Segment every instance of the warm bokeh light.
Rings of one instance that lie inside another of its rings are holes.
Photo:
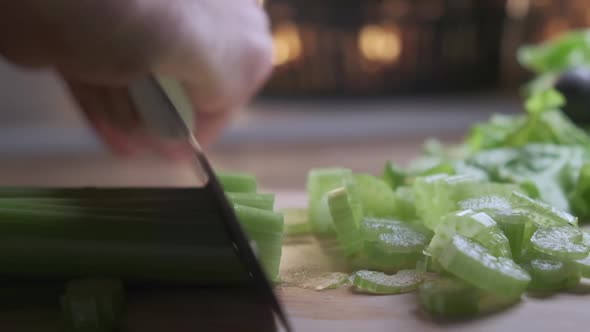
[[[508,0],[506,4],[506,10],[509,17],[516,19],[521,19],[525,17],[528,13],[530,8],[531,3],[531,0]]]
[[[296,25],[289,23],[282,23],[273,31],[273,65],[278,66],[294,61],[302,55],[302,43],[300,33]]]
[[[392,25],[365,25],[359,33],[358,42],[358,46],[361,53],[367,60],[380,63],[389,64],[396,62],[400,55],[402,50],[402,43],[399,29]]]

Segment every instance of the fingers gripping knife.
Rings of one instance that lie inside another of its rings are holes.
[[[248,240],[239,223],[232,207],[226,197],[202,149],[192,133],[191,124],[192,107],[180,84],[175,81],[152,76],[134,82],[130,87],[130,95],[136,110],[139,114],[147,129],[167,140],[174,139],[187,146],[194,156],[193,164],[196,175],[205,185],[201,188],[215,205],[206,207],[215,210],[212,215],[218,216],[219,220],[211,220],[210,222],[223,224],[230,244],[246,271],[246,276],[252,285],[257,288],[264,300],[278,318],[286,331],[292,330],[279,301],[274,293],[272,286],[265,274]]]

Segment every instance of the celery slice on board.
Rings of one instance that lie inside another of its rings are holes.
[[[307,183],[309,220],[314,232],[320,235],[333,234],[334,230],[327,203],[327,198],[325,194],[329,191],[343,186],[343,180],[352,178],[352,170],[343,168],[327,168],[325,169],[312,169],[309,173]]]
[[[528,287],[529,290],[538,291],[554,291],[572,287],[578,284],[580,279],[579,268],[573,263],[547,259],[534,259],[524,265],[524,266],[531,276],[531,282]]]
[[[387,184],[384,180],[367,174],[356,174],[354,177],[358,186],[359,195],[358,196],[361,202],[364,216],[369,217],[383,218],[392,217],[395,215],[395,198],[394,191]]]
[[[519,259],[525,243],[525,230],[527,223],[531,220],[530,213],[522,210],[515,210],[512,204],[508,198],[494,195],[490,196],[485,196],[467,199],[457,203],[463,209],[470,209],[475,211],[487,213],[498,225],[507,239],[510,246],[511,256],[516,259]]]
[[[419,229],[413,225],[405,222],[395,220],[368,218],[364,218],[361,222],[360,228],[362,237],[365,242],[374,242],[376,246],[385,252],[394,253],[410,253],[421,252],[428,243],[429,239],[429,235],[425,232]]]
[[[394,214],[396,218],[405,221],[414,221],[419,219],[417,215],[416,210],[413,189],[412,191],[412,187],[402,186],[396,189],[394,194],[395,198],[395,210]]]
[[[361,269],[373,269],[385,272],[390,272],[405,269],[415,268],[418,261],[424,257],[421,251],[411,252],[392,252],[382,250],[383,246],[376,242],[364,242],[362,259],[356,266]]]
[[[280,210],[284,217],[284,234],[290,236],[303,235],[307,234],[311,232],[311,227],[309,223],[308,214],[308,210],[305,208],[286,208]]]
[[[519,260],[529,240],[531,234],[527,237],[527,230],[534,226],[528,220],[525,215],[522,214],[517,211],[513,211],[506,213],[498,213],[492,214],[493,217],[497,222],[506,237],[509,241],[512,259]]]
[[[444,249],[450,239],[456,234],[472,239],[488,249],[494,256],[510,257],[511,255],[509,243],[506,237],[493,219],[485,213],[481,212],[477,213],[471,210],[464,210],[459,212],[450,214],[444,217],[437,227],[433,238],[427,250],[432,254]]]
[[[516,297],[524,291],[530,281],[530,277],[528,273],[510,259],[503,257],[497,257],[491,254],[489,250],[477,243],[459,235],[455,235],[450,240],[444,250],[436,257],[444,269],[461,279],[481,289],[511,297]]]
[[[361,213],[355,213],[355,207],[360,209],[360,206],[355,206],[353,201],[351,203],[351,195],[347,187],[341,187],[328,192],[328,204],[331,216],[338,240],[343,247],[347,255],[351,256],[356,254],[362,249],[362,241],[359,230],[359,222],[361,217]]]
[[[583,243],[583,233],[578,229],[572,226],[566,225],[568,226],[540,228],[536,230],[530,240],[531,246],[536,250],[556,258],[564,260],[579,259],[583,259],[588,255],[590,248]]]
[[[417,260],[416,265],[416,270],[422,272],[435,272],[439,273],[443,271],[439,263],[429,254],[425,254]]]
[[[491,213],[496,212],[507,212],[513,209],[512,205],[507,198],[495,195],[489,195],[466,199],[458,202],[458,208],[465,210],[469,209],[474,211],[481,212]]]
[[[392,271],[404,268],[411,268],[416,266],[416,262],[423,257],[422,251],[428,243],[430,236],[426,231],[419,229],[414,225],[404,222],[395,220],[368,218],[364,218],[361,223],[361,234],[363,241],[363,251],[366,261],[358,267],[376,269],[384,271]]]
[[[537,225],[541,227],[552,226],[557,226],[571,224],[569,225],[577,226],[578,222],[578,218],[564,211],[560,210],[541,201],[529,197],[523,194],[514,191],[510,199],[516,209],[521,209],[530,213],[530,216]]]
[[[419,297],[423,308],[428,312],[434,316],[442,318],[459,318],[494,312],[505,308],[514,304],[519,301],[520,297],[508,297],[488,292],[482,291],[460,280],[450,277],[442,277],[438,279],[425,281],[419,288]]]
[[[456,203],[450,194],[452,184],[446,182],[450,177],[444,174],[439,174],[426,177],[420,177],[415,180],[413,187],[416,209],[417,214],[423,221],[425,226],[434,231],[441,215],[444,215],[452,211],[456,210]]]
[[[432,315],[444,317],[452,317],[473,315],[478,313],[478,304],[479,296],[476,288],[460,280],[452,278],[442,278],[438,279],[425,281],[419,288],[419,298],[423,308]]]
[[[363,270],[355,273],[353,281],[354,286],[359,290],[364,292],[376,294],[398,294],[413,291],[417,289],[424,278],[424,274],[413,270],[402,270],[393,275],[389,275],[381,272]]]
[[[417,214],[423,219],[425,226],[432,230],[434,230],[440,221],[440,217],[458,209],[457,202],[469,197],[482,188],[482,182],[471,176],[459,175],[450,176],[445,174],[438,174],[430,176],[417,178],[413,186],[414,196]]]

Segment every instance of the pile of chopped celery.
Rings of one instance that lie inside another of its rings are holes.
[[[475,125],[462,145],[446,147],[435,141],[427,142],[422,156],[405,168],[388,161],[381,176],[358,174],[347,168],[314,169],[309,172],[307,187],[309,198],[308,217],[312,232],[320,238],[334,237],[340,245],[340,254],[346,257],[351,271],[351,284],[360,292],[380,294],[397,294],[416,290],[423,309],[435,316],[471,316],[507,308],[520,300],[525,292],[540,293],[565,291],[577,287],[582,278],[590,278],[590,236],[577,225],[590,220],[590,136],[563,114],[561,107],[567,102],[560,93],[549,86],[529,90],[524,104],[525,112],[519,115],[495,115],[487,122]],[[523,49],[519,59],[539,72],[555,73],[569,66],[567,61],[590,61],[588,31],[571,33],[551,44]],[[567,54],[573,54],[571,59],[560,59]]]

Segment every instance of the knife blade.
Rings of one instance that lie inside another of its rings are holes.
[[[292,329],[280,302],[275,294],[271,283],[264,272],[260,263],[252,247],[235,214],[232,206],[226,197],[221,185],[217,178],[211,165],[193,133],[192,106],[181,85],[175,80],[154,76],[148,76],[132,83],[129,88],[130,97],[146,128],[151,132],[166,140],[176,140],[186,145],[193,155],[194,159],[191,164],[199,181],[204,185],[203,190],[208,193],[217,206],[214,207],[221,219],[217,222],[223,223],[234,251],[244,266],[250,279],[261,294],[281,323],[286,331],[290,332]]]

